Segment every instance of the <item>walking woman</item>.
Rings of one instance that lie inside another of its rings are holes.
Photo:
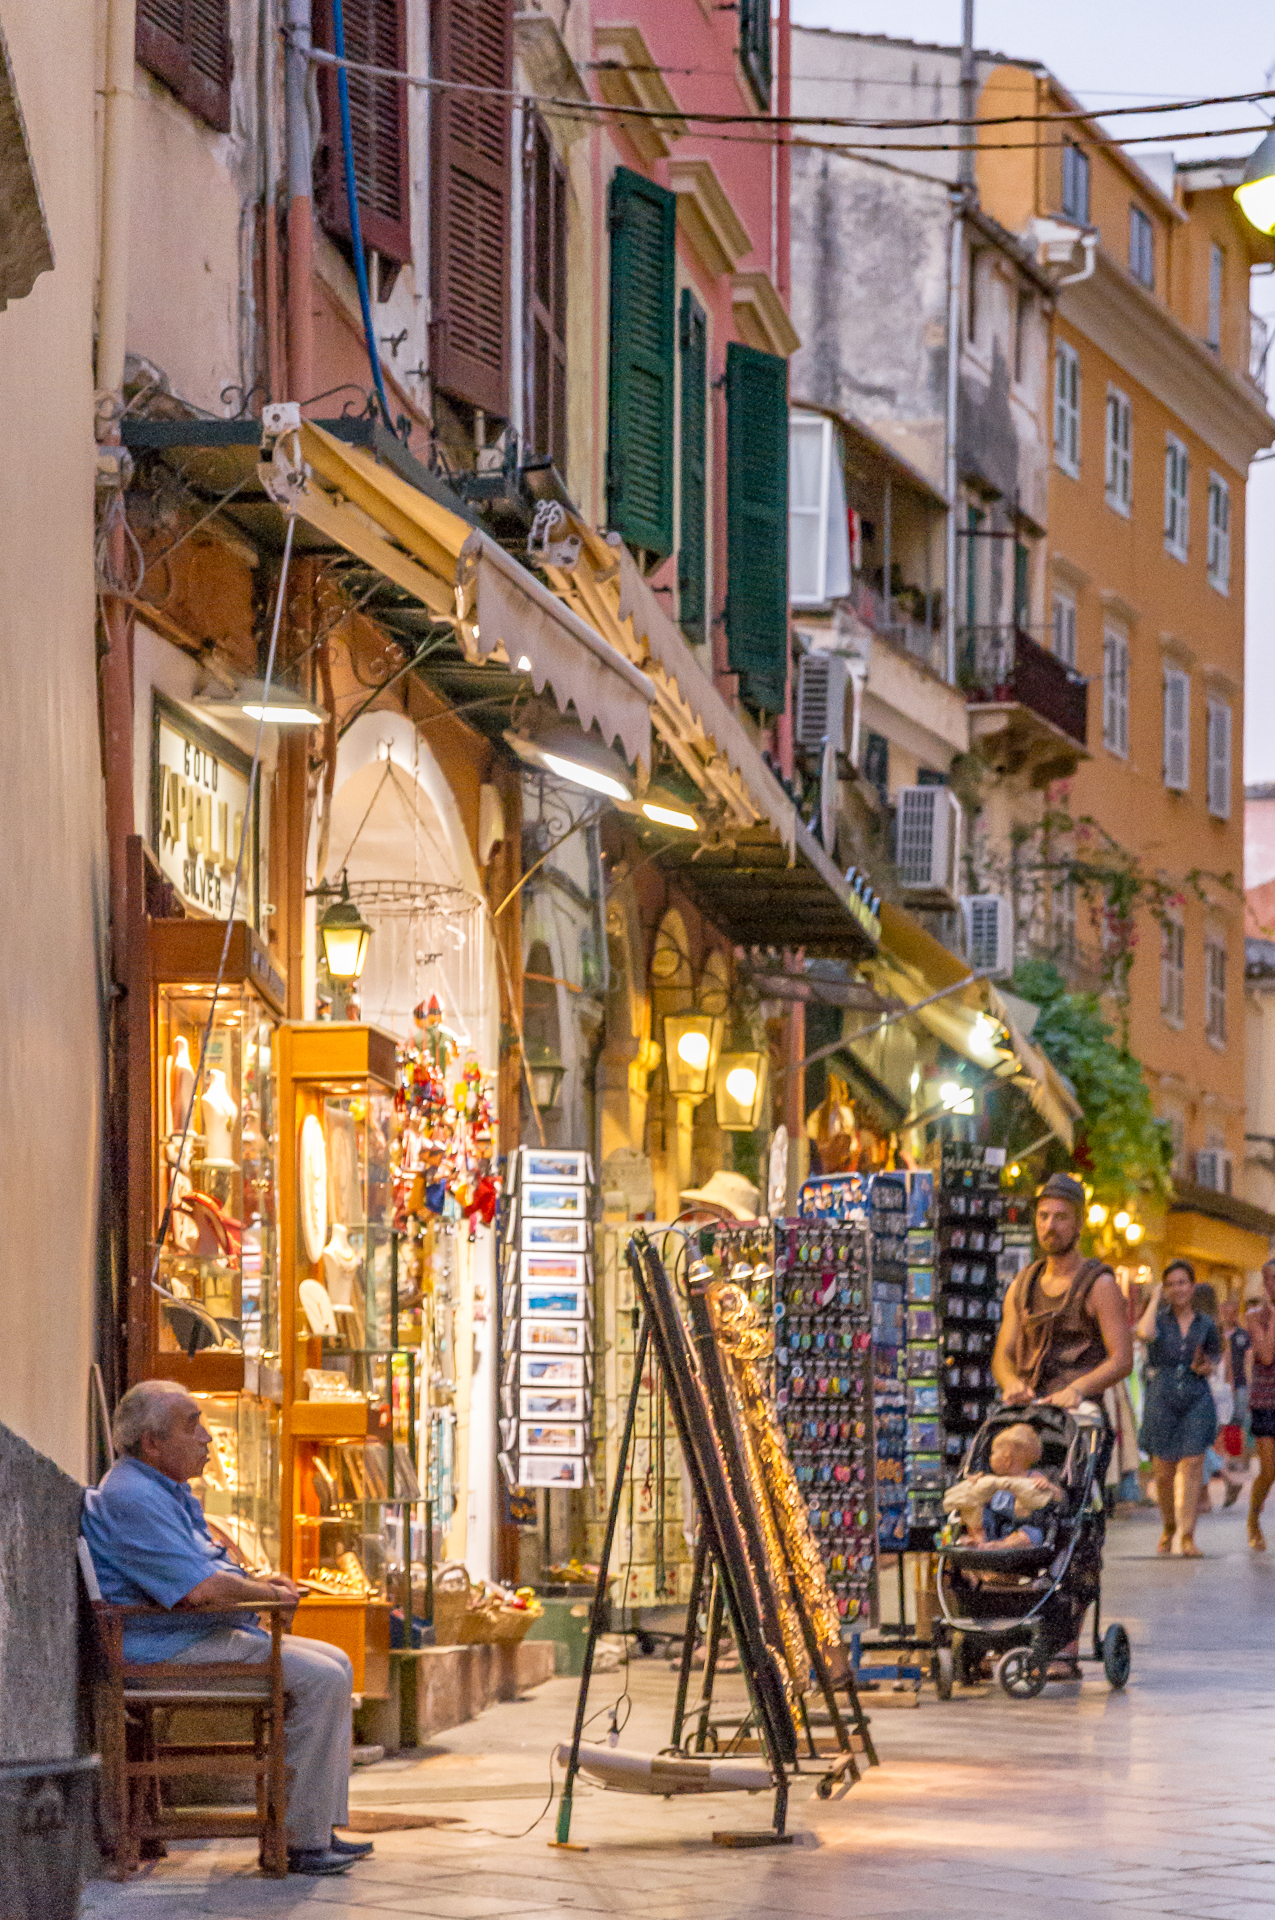
[[[1203,1458],[1217,1433],[1217,1415],[1208,1377],[1221,1356],[1221,1341],[1215,1321],[1194,1308],[1195,1273],[1187,1260],[1174,1260],[1167,1268],[1135,1330],[1145,1343],[1148,1375],[1140,1444],[1152,1457],[1163,1530],[1157,1551],[1165,1556],[1175,1549],[1180,1557],[1201,1557],[1194,1540],[1194,1528],[1201,1495]],[[1275,1314],[1272,1310],[1272,1331],[1275,1336]]]
[[[1263,1505],[1275,1478],[1275,1300],[1275,1260],[1269,1259],[1261,1270],[1265,1298],[1246,1313],[1245,1322],[1251,1341],[1249,1408],[1250,1429],[1258,1459],[1258,1467],[1251,1493],[1248,1520],[1248,1544],[1253,1550],[1264,1551],[1266,1546],[1260,1523]]]

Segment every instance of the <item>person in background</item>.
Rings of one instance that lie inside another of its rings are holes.
[[[1246,1459],[1249,1438],[1248,1433],[1249,1386],[1252,1344],[1250,1336],[1240,1321],[1240,1304],[1234,1295],[1228,1295],[1219,1308],[1220,1324],[1224,1342],[1227,1376],[1233,1391],[1232,1422],[1242,1436],[1239,1458]]]
[[[1263,1299],[1245,1314],[1245,1329],[1252,1343],[1249,1361],[1249,1425],[1259,1465],[1250,1495],[1248,1522],[1248,1545],[1256,1551],[1265,1551],[1266,1544],[1260,1525],[1262,1509],[1275,1477],[1275,1260],[1269,1256],[1262,1269]]]
[[[1216,1436],[1218,1421],[1208,1377],[1221,1356],[1221,1341],[1215,1321],[1195,1308],[1195,1272],[1187,1260],[1174,1259],[1166,1268],[1135,1331],[1145,1344],[1148,1373],[1140,1445],[1152,1457],[1163,1528],[1157,1552],[1191,1558],[1202,1557],[1193,1537],[1201,1495],[1204,1455]]]

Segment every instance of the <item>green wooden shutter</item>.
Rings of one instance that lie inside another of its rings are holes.
[[[678,569],[679,623],[689,639],[702,645],[707,639],[706,600],[706,495],[707,325],[705,313],[689,289],[683,289],[680,314],[681,389],[680,506]]]
[[[674,194],[628,169],[618,168],[612,180],[609,207],[611,240],[608,502],[608,522],[631,545],[665,557],[673,550],[673,425],[675,280],[674,259],[676,200]]]
[[[788,658],[787,577],[788,446],[787,362],[781,358],[732,341],[727,348],[726,374],[728,458],[727,465],[728,577],[726,616],[729,668],[740,675],[740,693],[748,705],[776,714],[784,708]]]

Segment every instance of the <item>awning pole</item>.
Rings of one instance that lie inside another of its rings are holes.
[[[798,1069],[802,1069],[896,1022],[989,976],[983,972],[972,972],[965,977],[894,1013],[888,1014],[860,1029],[812,1052],[797,1063]],[[780,1077],[788,1071],[786,1067],[779,1070]]]

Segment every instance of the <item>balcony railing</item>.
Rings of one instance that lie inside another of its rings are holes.
[[[1083,746],[1087,746],[1087,680],[1021,630],[1010,627],[978,627],[965,629],[958,653],[961,663],[959,678],[972,704],[1018,705],[1030,710]]]
[[[908,655],[940,676],[943,671],[943,636],[909,617],[893,596],[888,597],[861,577],[854,577],[849,598],[854,609],[875,633],[901,647]]]

